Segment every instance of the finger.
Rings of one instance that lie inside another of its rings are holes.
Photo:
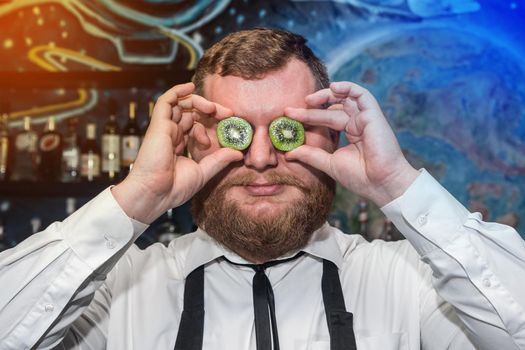
[[[339,109],[331,110],[313,109],[291,108],[285,108],[285,115],[291,118],[299,121],[305,124],[317,126],[322,126],[330,128],[337,131],[344,131],[350,119],[344,110]]]
[[[173,110],[171,105],[167,103],[160,101],[159,101],[155,104],[150,123],[151,127],[152,126],[156,125],[159,121],[171,120],[173,115]]]
[[[181,115],[173,113],[175,112],[173,108],[176,104],[179,98],[189,95],[194,89],[193,83],[187,83],[174,86],[158,98],[154,108],[151,120],[151,125],[156,125],[158,120],[173,120],[177,122]]]
[[[232,110],[217,103],[210,102],[214,104],[214,113],[204,113],[194,108],[194,120],[200,122],[204,124],[209,125],[217,120],[221,120],[233,116],[234,114]]]
[[[330,84],[330,88],[320,90],[306,97],[305,100],[308,105],[314,107],[319,107],[327,103],[333,104],[338,103],[342,103],[346,104],[354,100],[358,108],[361,111],[368,109],[378,109],[380,108],[376,100],[370,92],[361,86],[351,82],[335,82]]]
[[[174,116],[179,110],[182,115],[188,115],[192,118],[192,122],[210,114],[214,114],[216,111],[216,107],[214,103],[207,100],[201,96],[197,95],[191,95],[184,98],[182,98],[174,108]],[[180,121],[174,118],[175,123]]]
[[[224,118],[232,117],[234,114],[232,110],[228,108],[217,103],[215,103],[216,107],[216,113],[214,117],[219,120],[226,119]]]
[[[182,132],[181,128],[177,125],[173,123],[169,123],[170,129],[170,134],[172,145],[174,152],[176,152],[176,150],[180,144],[184,144],[184,135]]]
[[[349,116],[353,117],[357,116],[360,112],[360,110],[356,101],[347,98],[340,103],[332,105],[327,109],[331,110],[333,109],[344,110]]]
[[[242,152],[238,151],[228,148],[222,148],[206,156],[199,161],[199,166],[201,167],[205,183],[231,163],[233,162],[242,160],[244,156]]]
[[[182,118],[182,110],[177,106],[176,106],[172,108],[172,119],[175,123],[179,123],[181,118]]]
[[[201,96],[197,95],[192,95],[191,97],[192,105],[189,109],[195,108],[197,110],[203,113],[207,114],[211,114],[216,112],[216,104],[208,100]]]
[[[305,101],[309,107],[320,107],[327,103],[334,104],[341,103],[347,96],[343,94],[335,94],[331,89],[327,88],[318,91],[305,97]]]
[[[343,104],[339,103],[340,104],[334,104],[328,107],[327,109],[330,110],[342,110],[343,108]]]
[[[179,126],[182,130],[183,133],[187,133],[193,126],[195,122],[193,115],[193,112],[189,111],[191,112],[183,112],[182,117],[179,122]]]
[[[285,153],[285,159],[291,161],[299,161],[311,166],[322,171],[332,177],[331,160],[331,154],[320,148],[307,145],[303,145],[289,152]]]
[[[186,147],[187,140],[187,136],[185,136],[182,138],[183,142],[178,143],[175,148],[174,151],[175,154],[180,156],[184,154],[184,151]]]
[[[356,101],[358,107],[361,111],[369,109],[379,109],[379,106],[376,100],[370,92],[366,89],[361,86],[351,82],[335,82],[330,84],[330,88],[336,96],[345,95]]]
[[[193,83],[188,83],[176,85],[168,90],[157,99],[157,103],[161,102],[166,103],[173,105],[177,104],[178,100],[182,97],[190,95],[194,91],[195,87]]]
[[[191,139],[195,140],[197,142],[196,146],[200,148],[206,149],[207,148],[211,145],[211,141],[207,133],[205,128],[201,123],[195,122],[192,129],[191,129],[189,134]]]

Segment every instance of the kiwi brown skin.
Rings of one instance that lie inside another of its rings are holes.
[[[303,123],[285,116],[282,116],[274,120],[273,120],[269,127],[269,133],[272,143],[276,149],[286,152],[290,151],[304,144],[304,139],[305,133]]]
[[[241,151],[247,149],[251,143],[253,136],[253,129],[249,122],[242,118],[234,116],[219,121],[216,132],[219,143],[222,147],[230,148]]]

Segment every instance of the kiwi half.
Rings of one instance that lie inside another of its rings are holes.
[[[272,121],[269,127],[269,133],[272,143],[276,149],[287,152],[292,150],[298,147],[304,143],[304,127],[299,121],[288,118],[289,117],[282,116]]]
[[[249,122],[239,117],[230,117],[219,121],[217,128],[217,134],[218,140],[221,146],[238,150],[245,150],[251,143],[253,135],[253,130]]]

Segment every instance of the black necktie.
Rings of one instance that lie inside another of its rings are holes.
[[[252,284],[255,321],[256,339],[257,350],[279,350],[279,343],[275,312],[275,306],[273,290],[271,284],[264,271],[267,268],[278,264],[287,262],[298,258],[304,254],[304,252],[300,252],[293,257],[281,260],[272,261],[261,264],[242,264],[233,262],[224,257],[225,260],[234,265],[244,266],[252,268],[255,272]],[[273,348],[272,346],[273,339]]]

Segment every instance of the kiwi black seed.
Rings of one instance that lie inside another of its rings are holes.
[[[304,143],[304,126],[298,121],[282,116],[272,121],[269,128],[269,133],[272,143],[276,149],[287,152],[292,150],[298,147]]]
[[[238,150],[243,150],[249,147],[251,143],[253,135],[253,130],[249,122],[239,117],[230,117],[219,121],[217,129],[217,136],[221,146]]]

